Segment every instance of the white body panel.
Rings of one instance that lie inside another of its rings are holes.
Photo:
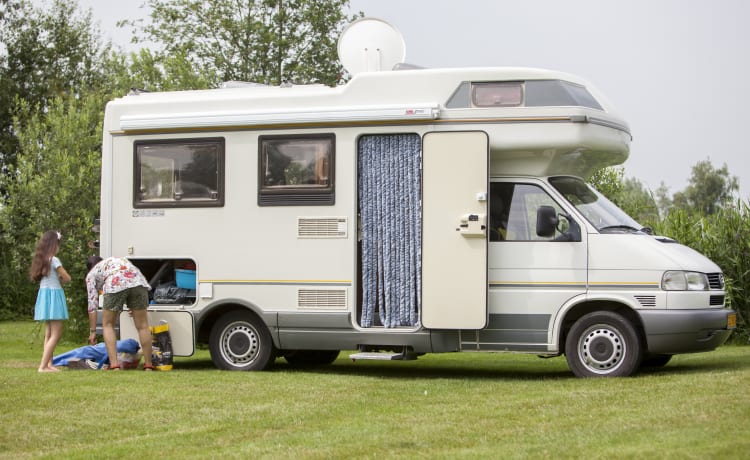
[[[212,334],[212,326],[227,311],[246,310],[263,319],[277,348],[347,349],[360,346],[404,346],[419,351],[506,350],[559,355],[566,315],[587,305],[615,304],[635,312],[663,309],[706,309],[710,297],[712,308],[723,308],[723,292],[663,292],[659,286],[664,270],[690,270],[717,274],[721,270],[699,254],[675,244],[667,244],[645,235],[601,234],[544,179],[550,175],[586,175],[603,166],[618,164],[627,159],[630,137],[627,126],[586,82],[570,75],[535,69],[491,69],[419,70],[359,74],[343,87],[244,88],[131,95],[111,102],[105,115],[102,165],[101,256],[124,256],[140,261],[187,260],[196,263],[197,291],[193,304],[153,307],[152,323],[168,319],[177,356],[192,354],[196,342]],[[423,306],[421,322],[409,327],[362,327],[359,321],[361,296],[358,197],[358,142],[364,136],[403,134],[416,135],[423,142]],[[220,138],[224,146],[224,201],[221,207],[136,207],[134,147],[138,142]],[[325,206],[285,205],[259,206],[259,145],[262,135],[333,136],[335,149],[335,201]],[[487,181],[534,187],[582,227],[580,241],[488,241],[485,235],[466,237],[455,231],[463,215],[487,215]],[[577,106],[447,108],[465,82],[562,80],[586,87],[601,105],[601,109]],[[333,232],[309,235],[302,230],[303,222],[321,223],[335,221]],[[124,337],[135,333],[126,323],[122,329]],[[431,151],[440,151],[440,160],[432,164]],[[433,227],[450,227],[450,234],[433,231]],[[453,264],[445,264],[445,250]],[[462,155],[472,151],[472,161]]]

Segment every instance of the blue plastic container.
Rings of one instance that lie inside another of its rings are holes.
[[[196,270],[175,269],[175,273],[176,283],[179,288],[195,290],[196,288]]]

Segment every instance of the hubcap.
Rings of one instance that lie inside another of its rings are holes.
[[[224,330],[221,336],[221,353],[226,361],[238,365],[243,365],[249,363],[257,356],[259,349],[259,341],[256,331],[246,323],[240,322],[231,324]]]
[[[580,359],[583,364],[591,371],[595,373],[602,374],[610,373],[620,366],[625,355],[626,351],[625,343],[620,332],[611,326],[598,325],[588,329],[581,337],[578,348]]]

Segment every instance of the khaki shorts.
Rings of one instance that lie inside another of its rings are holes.
[[[142,286],[137,286],[115,293],[105,293],[103,296],[103,302],[102,309],[119,312],[123,311],[123,307],[127,305],[128,309],[132,310],[147,309],[149,302],[148,293],[148,289]]]

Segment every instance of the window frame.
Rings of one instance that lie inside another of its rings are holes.
[[[170,208],[190,208],[213,207],[223,207],[225,203],[225,196],[226,164],[225,159],[226,153],[226,139],[222,137],[199,137],[193,138],[151,139],[144,139],[133,141],[133,207],[137,209]],[[169,144],[201,144],[216,145],[217,149],[217,199],[213,200],[187,198],[150,202],[144,201],[140,198],[141,180],[142,175],[139,148],[145,145],[166,145]]]
[[[336,149],[336,137],[334,133],[313,133],[303,134],[275,135],[262,135],[258,137],[258,206],[330,206],[335,204],[335,171]],[[328,186],[306,186],[288,185],[272,187],[265,184],[265,146],[274,141],[313,141],[321,140],[330,145],[327,164]]]

